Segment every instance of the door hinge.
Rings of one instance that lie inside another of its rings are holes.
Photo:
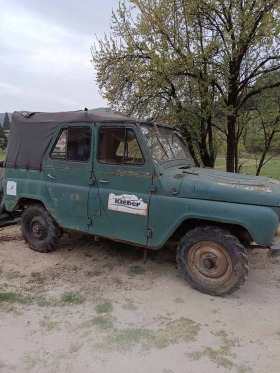
[[[92,220],[93,219],[89,218],[87,220],[87,225],[92,225]]]
[[[151,229],[147,229],[147,237],[151,237],[153,232],[153,230]]]
[[[155,185],[151,185],[150,188],[151,193],[152,192],[156,192],[156,186]]]
[[[93,178],[92,177],[89,181],[89,185],[95,185],[95,179]]]

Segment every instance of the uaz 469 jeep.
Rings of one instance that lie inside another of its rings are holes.
[[[31,249],[42,252],[51,252],[57,245],[63,228],[87,232],[98,237],[106,237],[151,249],[161,248],[167,241],[175,237],[180,237],[177,253],[177,260],[180,273],[189,284],[203,292],[214,295],[223,295],[231,293],[240,287],[246,279],[248,271],[248,261],[244,247],[252,244],[271,248],[273,253],[278,253],[272,243],[279,224],[280,208],[280,182],[271,179],[226,173],[196,167],[180,134],[175,128],[152,124],[113,114],[90,110],[64,113],[42,113],[14,112],[6,159],[4,163],[4,181],[3,186],[6,211],[23,210],[21,222],[23,237]]]

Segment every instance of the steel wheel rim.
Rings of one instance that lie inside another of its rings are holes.
[[[45,220],[40,217],[34,217],[30,222],[30,233],[33,239],[37,239],[35,240],[41,241],[45,239],[47,235],[47,231],[46,226],[44,221]]]
[[[192,246],[188,253],[186,260],[186,265],[188,268],[190,273],[197,279],[206,284],[210,285],[217,286],[221,285],[227,281],[232,274],[233,269],[231,259],[228,253],[221,244],[215,242],[209,241],[200,241]]]

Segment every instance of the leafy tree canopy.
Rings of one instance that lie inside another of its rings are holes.
[[[10,130],[10,120],[7,112],[6,111],[4,118],[3,125],[3,129],[6,130]]]
[[[7,138],[5,134],[4,130],[1,125],[0,123],[0,148],[5,149],[7,145]]]
[[[127,1],[122,0],[117,11],[112,13],[111,27],[112,31],[111,35],[98,40],[92,51],[92,61],[97,72],[97,81],[103,95],[115,109],[127,114],[143,117],[153,117],[157,120],[175,124],[181,127],[196,161],[208,166],[213,166],[215,158],[215,134],[219,131],[227,140],[227,171],[237,171],[238,151],[238,143],[244,130],[244,113],[249,99],[263,91],[280,86],[279,76],[274,82],[265,80],[256,87],[256,81],[267,74],[278,70],[280,66],[279,43],[279,13],[280,1],[272,0],[134,0]]]

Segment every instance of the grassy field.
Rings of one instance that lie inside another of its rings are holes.
[[[0,149],[0,161],[3,160],[4,160],[5,156],[5,152]],[[0,180],[2,180],[3,174],[3,170],[4,169],[0,168]]]
[[[5,157],[5,150],[4,152],[1,148],[0,151],[0,160],[3,160]]]
[[[276,179],[280,179],[280,157],[276,157],[272,159],[264,166],[263,167],[261,171],[260,176],[265,176]],[[244,174],[256,175],[256,162],[254,159],[242,158],[239,160],[239,164],[242,164],[242,167],[241,172]],[[215,165],[215,168],[222,171],[225,171],[226,167],[226,161],[224,157],[217,157]]]
[[[271,178],[280,179],[280,157],[276,157],[272,159],[262,168],[261,172],[261,176],[266,176]],[[242,165],[241,173],[246,174],[255,175],[256,171],[256,162],[252,157],[251,159],[247,158],[240,158],[239,163],[239,164],[243,164]],[[226,170],[226,161],[224,157],[217,157],[215,164],[215,168],[219,170],[224,171]],[[4,151],[0,149],[0,160],[3,160],[5,157],[5,153]]]

